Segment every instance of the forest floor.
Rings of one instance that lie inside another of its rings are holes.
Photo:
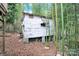
[[[34,41],[36,42],[24,43],[23,41],[20,37],[20,35],[16,33],[7,33],[5,39],[5,53],[6,51],[5,55],[8,56],[55,56],[57,52],[55,47],[53,43],[50,43],[49,49],[45,49],[45,44],[41,43],[43,42]],[[3,38],[0,37],[0,51],[2,48],[1,49],[2,46],[2,40],[1,39]]]

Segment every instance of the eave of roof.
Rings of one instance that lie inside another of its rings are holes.
[[[24,15],[28,15],[37,16],[43,18],[51,19],[53,18],[48,18],[45,16],[38,15],[30,13],[25,13],[23,12]]]
[[[7,11],[6,9],[2,3],[0,3],[0,14],[6,15]]]

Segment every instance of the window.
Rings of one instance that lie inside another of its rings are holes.
[[[42,28],[43,27],[46,27],[46,23],[41,23]]]

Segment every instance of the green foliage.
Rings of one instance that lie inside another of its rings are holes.
[[[8,14],[6,22],[12,24],[13,24],[15,20],[17,17],[16,13],[17,14],[16,4],[12,3],[9,3],[8,6]]]
[[[6,31],[10,32],[14,31],[13,32],[15,31],[17,32],[21,31],[21,24],[22,14],[23,8],[23,4],[17,3],[19,4],[15,3],[9,3],[8,6],[8,11],[6,19],[7,17],[6,21],[7,25],[6,27]]]
[[[17,17],[16,18],[17,20],[21,20],[22,16],[23,6],[24,5],[19,3],[15,5],[17,6],[15,7],[17,11],[16,15]]]
[[[51,9],[52,5],[53,4],[41,3],[36,3],[32,4],[33,9],[32,7],[33,14],[37,15],[44,16],[51,18],[52,16],[52,10],[51,12],[52,8]]]

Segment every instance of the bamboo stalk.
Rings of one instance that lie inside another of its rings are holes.
[[[54,7],[52,3],[52,9],[51,7],[52,11],[52,22],[54,19],[54,28],[53,26],[54,30],[54,39],[52,40],[55,40],[55,21],[54,12],[54,10],[55,12]]]
[[[55,2],[55,14],[56,18],[55,16],[56,22],[56,29],[55,36],[56,34],[55,43],[57,50],[58,48],[58,21],[57,10],[57,4]]]
[[[78,31],[77,30],[77,15],[76,10],[77,12],[76,7],[77,9],[76,4],[74,4],[75,8],[75,48],[77,48],[77,45],[76,45],[78,37],[77,36]]]
[[[49,45],[47,39],[48,41],[47,34],[47,26],[46,29],[46,39],[45,44],[47,48]],[[47,18],[48,14],[47,16],[48,11],[46,14],[46,20]],[[47,7],[48,9],[48,5],[47,3]],[[48,21],[47,19],[46,22]]]
[[[61,14],[62,26],[62,54],[64,57],[64,24],[63,13],[63,4],[61,2]]]

